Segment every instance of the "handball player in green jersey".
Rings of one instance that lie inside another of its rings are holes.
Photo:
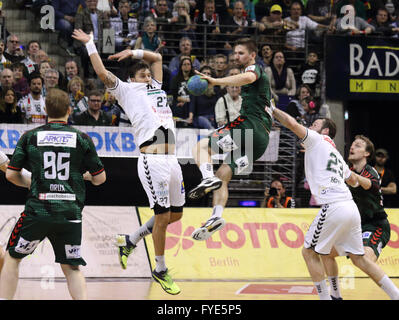
[[[269,142],[269,136],[272,124],[272,118],[270,109],[271,97],[270,83],[265,71],[254,62],[257,55],[257,47],[255,41],[249,38],[244,38],[236,41],[234,48],[235,61],[242,70],[241,74],[220,78],[214,78],[199,73],[203,79],[207,80],[210,86],[224,85],[229,86],[241,86],[242,104],[239,117],[213,132],[207,137],[199,141],[193,150],[193,156],[202,174],[202,182],[188,193],[188,197],[192,199],[198,199],[213,190],[213,210],[211,218],[201,227],[193,232],[192,237],[197,240],[206,240],[215,232],[223,228],[225,224],[222,213],[228,199],[228,184],[234,174],[246,173],[251,170],[252,164],[264,154]],[[218,155],[224,162],[214,174],[212,163],[212,155]]]

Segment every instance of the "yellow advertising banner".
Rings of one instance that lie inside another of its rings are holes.
[[[253,208],[226,208],[223,214],[226,224],[225,228],[217,232],[207,241],[196,241],[191,238],[191,233],[205,222],[211,215],[211,208],[185,208],[183,218],[168,226],[166,238],[166,250],[165,254],[167,266],[172,270],[173,277],[177,279],[246,279],[281,278],[295,278],[310,277],[301,253],[305,234],[319,209],[275,209]],[[391,240],[383,250],[378,263],[389,276],[399,276],[399,210],[387,209],[391,226]],[[366,276],[363,272],[359,270],[345,257],[337,257],[341,277]],[[154,269],[154,250],[151,235],[145,238],[151,265]],[[148,208],[138,208],[141,223],[146,222],[154,213]]]

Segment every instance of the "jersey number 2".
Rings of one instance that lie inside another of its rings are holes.
[[[44,163],[44,177],[47,179],[69,180],[70,164],[70,153],[66,153],[44,152],[43,154],[44,160],[43,165]]]

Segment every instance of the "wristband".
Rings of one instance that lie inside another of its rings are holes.
[[[96,46],[93,39],[93,35],[91,33],[90,38],[90,40],[85,44],[87,45],[85,45],[89,56],[93,54],[98,53],[97,50]]]
[[[136,50],[131,50],[133,57],[133,59],[142,59],[144,55],[144,50],[140,49],[134,49]]]

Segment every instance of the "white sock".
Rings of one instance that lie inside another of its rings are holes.
[[[224,208],[222,205],[217,205],[213,207],[212,217],[216,217],[215,216],[220,218],[221,216],[222,218],[222,215]]]
[[[394,284],[390,278],[386,275],[384,275],[384,276],[379,282],[379,283],[381,287],[389,296],[392,300],[399,300],[399,290]]]
[[[153,225],[154,227],[155,216],[152,216],[149,220],[131,235],[129,236],[129,240],[133,245],[137,245],[138,242],[144,237],[152,233]]]
[[[314,282],[314,284],[318,293],[320,300],[331,300],[331,295],[330,297],[329,291],[327,287],[326,281],[324,280],[320,281],[322,282]]]
[[[161,272],[166,270],[167,268],[165,262],[165,257],[163,256],[155,256],[156,266],[155,271],[157,272]]]
[[[330,292],[333,297],[337,298],[341,298],[341,295],[339,285],[339,278],[336,276],[330,276],[332,277],[328,277],[330,286]]]
[[[211,163],[204,163],[200,165],[199,169],[201,172],[203,179],[209,178],[214,176],[213,169],[213,167]]]

